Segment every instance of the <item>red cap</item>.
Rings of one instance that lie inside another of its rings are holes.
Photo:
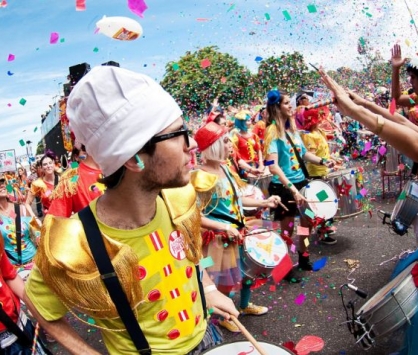
[[[198,130],[195,134],[194,138],[198,145],[199,151],[203,151],[209,147],[221,137],[229,132],[225,126],[221,126],[214,122],[209,122]]]
[[[308,109],[310,110],[305,110],[303,114],[304,118],[303,129],[306,130],[311,130],[311,127],[319,123],[319,110],[317,109]]]

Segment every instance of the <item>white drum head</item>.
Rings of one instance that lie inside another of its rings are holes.
[[[267,267],[273,267],[278,265],[283,258],[287,255],[288,251],[287,245],[279,235],[275,233],[270,231],[260,230],[254,230],[251,235],[246,236],[244,240],[244,245],[247,252],[251,257],[254,260],[263,265]]]
[[[230,354],[228,355],[249,354],[253,354],[255,355],[259,353],[250,342],[246,341],[239,341],[231,343],[223,344],[207,351],[202,354],[211,355],[223,355]],[[280,346],[275,345],[264,342],[258,342],[268,355],[288,355],[293,353],[286,349]]]
[[[307,204],[309,208],[315,215],[317,217],[323,218],[327,220],[335,216],[337,212],[338,208],[338,200],[336,195],[332,187],[328,184],[320,180],[313,180],[300,191],[309,202]]]

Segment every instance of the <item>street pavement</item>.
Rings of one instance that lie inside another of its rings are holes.
[[[394,191],[387,194],[385,199],[381,199],[381,183],[379,170],[368,159],[355,163],[364,169],[364,186],[370,197],[370,210],[353,218],[340,220],[335,223],[337,244],[333,245],[325,245],[318,243],[316,236],[312,234],[310,245],[311,261],[316,261],[326,257],[326,265],[317,272],[299,272],[304,281],[295,285],[283,281],[275,285],[271,279],[265,284],[253,291],[251,300],[254,304],[267,306],[270,311],[264,316],[240,316],[239,320],[257,340],[278,345],[290,341],[296,344],[305,336],[315,336],[323,340],[324,346],[322,350],[310,354],[331,355],[358,355],[362,353],[372,355],[390,355],[401,345],[402,331],[393,332],[388,336],[377,340],[376,346],[367,351],[358,345],[345,324],[346,317],[341,297],[341,285],[351,283],[368,293],[366,301],[344,287],[343,292],[345,304],[353,300],[356,313],[365,302],[373,298],[376,304],[380,299],[374,294],[386,285],[400,255],[406,251],[416,250],[416,241],[412,228],[406,235],[400,236],[391,231],[387,225],[383,225],[377,211],[381,210],[391,213],[399,193]],[[104,354],[106,353],[98,331],[91,326],[92,320],[83,315],[79,315],[88,325],[75,320],[73,316],[69,316],[69,321],[83,338]],[[246,340],[242,334],[233,334],[223,330],[226,342]],[[50,348],[56,354],[68,354],[56,344],[51,344]],[[391,185],[392,191],[397,188],[398,184],[393,179]],[[239,295],[233,297],[238,307]],[[296,264],[297,256],[292,254],[292,259]]]

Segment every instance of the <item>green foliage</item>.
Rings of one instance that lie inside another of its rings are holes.
[[[257,91],[264,96],[270,90],[276,88],[290,93],[294,93],[300,90],[301,88],[313,83],[320,76],[316,73],[310,73],[302,55],[297,52],[292,53],[284,53],[279,57],[270,57],[262,61],[259,66],[257,85]]]
[[[177,62],[171,62],[166,65],[166,73],[161,84],[177,101],[185,113],[203,112],[213,100],[217,97],[220,104],[224,107],[231,104],[236,105],[247,103],[253,98],[254,91],[251,71],[238,63],[237,59],[228,54],[219,52],[216,47],[206,47],[192,53],[188,52]],[[210,65],[205,68],[204,61],[209,61]]]

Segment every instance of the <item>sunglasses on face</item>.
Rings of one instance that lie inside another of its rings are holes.
[[[147,144],[148,145],[154,144],[179,136],[183,135],[186,143],[187,148],[188,147],[190,146],[189,137],[189,131],[185,123],[184,121],[181,129],[169,133],[153,136]]]

